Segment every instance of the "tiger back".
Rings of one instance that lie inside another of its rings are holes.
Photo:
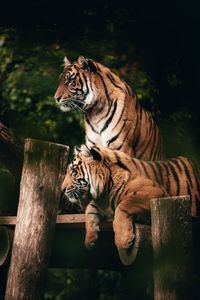
[[[150,211],[150,199],[171,196],[190,195],[191,199],[191,211],[193,216],[200,214],[200,184],[199,169],[188,159],[184,157],[180,157],[163,161],[144,161],[133,158],[121,151],[113,150],[100,146],[95,146],[90,149],[84,145],[80,149],[76,149],[76,154],[72,162],[68,165],[66,176],[62,187],[66,196],[70,202],[77,202],[82,200],[85,194],[87,199],[92,199],[86,207],[86,232],[85,245],[89,248],[93,246],[98,237],[99,225],[101,220],[106,217],[114,216],[113,227],[115,234],[115,242],[118,249],[127,249],[133,244],[134,238],[133,221],[140,214]]]
[[[119,150],[131,156],[146,160],[163,159],[163,151],[162,140],[160,136],[159,130],[149,113],[142,108],[133,90],[122,80],[108,68],[93,60],[80,56],[77,62],[72,63],[65,57],[65,66],[60,79],[60,83],[54,96],[57,104],[62,111],[67,112],[73,109],[83,110],[84,114],[86,137],[86,144],[91,147],[95,145],[105,146],[113,150]]]

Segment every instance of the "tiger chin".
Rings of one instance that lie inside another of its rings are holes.
[[[133,263],[122,256],[134,245],[135,233],[133,223],[141,214],[145,213],[149,214],[150,208],[150,199],[169,196],[190,195],[192,206],[192,216],[197,214],[196,203],[200,198],[199,174],[191,163],[187,158],[181,157],[164,161],[143,161],[133,158],[122,152],[115,150],[111,150],[102,146],[95,146],[90,148],[82,144],[81,149],[75,148],[75,155],[72,161],[67,168],[66,176],[63,182],[62,187],[64,193],[68,200],[74,203],[79,203],[87,197],[88,201],[85,212],[86,220],[86,227],[85,246],[90,249],[94,246],[98,238],[98,233],[100,229],[100,222],[106,218],[113,217],[113,228],[115,236],[115,243],[118,249],[122,262],[127,265]],[[120,254],[125,250],[123,255]]]

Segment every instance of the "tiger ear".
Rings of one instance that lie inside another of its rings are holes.
[[[81,148],[80,150],[76,145],[74,148],[74,154],[77,155],[81,152]]]
[[[69,66],[71,64],[68,58],[65,56],[64,59],[64,66]]]
[[[82,143],[80,151],[83,156],[89,158],[91,157],[90,149],[85,145],[83,144]]]
[[[79,56],[78,58],[78,62],[81,67],[82,68],[86,70],[88,70],[88,63],[87,59],[83,56]]]
[[[98,151],[93,148],[92,149],[91,147],[90,152],[94,160],[96,160],[101,161],[101,157],[102,158]]]
[[[100,161],[101,160],[101,156],[98,151],[97,151],[93,148],[89,148],[85,145],[81,145],[81,154],[86,158],[88,159],[86,160],[96,160]]]

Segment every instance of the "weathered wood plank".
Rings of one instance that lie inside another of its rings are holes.
[[[85,228],[85,214],[64,214],[62,215],[58,215],[56,221],[56,227],[61,228],[59,227],[70,228]],[[0,216],[0,225],[13,226],[17,225],[16,224],[17,217],[15,216]],[[112,230],[112,220],[106,222],[102,222],[101,226],[101,230]]]

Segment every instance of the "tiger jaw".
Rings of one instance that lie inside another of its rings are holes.
[[[80,203],[80,200],[84,200],[83,199],[86,194],[88,190],[88,188],[84,188],[86,189],[73,189],[67,190],[67,188],[64,192],[64,196],[68,199],[68,201],[74,204],[75,203]]]
[[[84,112],[86,111],[83,108],[88,104],[84,101],[86,100],[84,95],[79,95],[81,96],[66,98],[61,98],[60,101],[56,101],[59,107],[62,111],[66,112],[70,111],[74,109],[77,109]]]
[[[66,105],[67,104],[58,103],[59,108],[64,112],[67,112],[72,110],[75,108],[72,108]]]

